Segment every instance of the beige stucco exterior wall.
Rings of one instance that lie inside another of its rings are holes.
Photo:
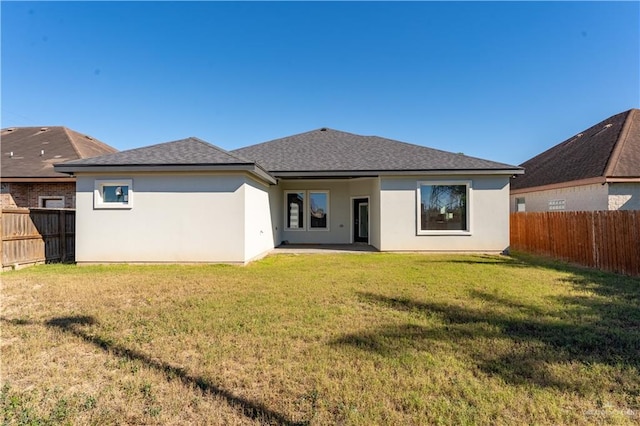
[[[372,182],[372,194],[370,202],[370,221],[372,225],[370,229],[370,245],[380,250],[381,246],[381,206],[380,196],[381,180],[380,178],[375,178]]]
[[[369,197],[370,244],[383,251],[503,251],[509,247],[508,177],[496,176],[479,177],[464,176],[454,179],[472,182],[470,207],[471,235],[417,235],[417,181],[452,181],[450,177],[431,177],[419,176],[324,180],[282,180],[278,185],[268,186],[243,173],[232,174],[162,173],[133,173],[114,175],[80,175],[77,179],[76,260],[80,263],[133,262],[245,262],[260,257],[285,240],[291,243],[347,244],[352,242],[352,199]],[[284,228],[284,192],[289,191],[329,190],[329,230],[288,230]],[[94,209],[95,179],[132,179],[132,209]]]
[[[269,187],[247,178],[243,186],[244,194],[244,258],[246,261],[261,257],[274,248],[274,234],[272,231],[272,220],[270,212]]]
[[[268,188],[269,194],[269,205],[271,225],[272,234],[275,247],[281,244],[283,239],[282,235],[283,223],[283,195],[281,187],[278,185],[273,185]]]
[[[636,183],[609,183],[608,186],[609,193],[608,198],[608,206],[609,210],[640,210],[640,182]]]
[[[516,208],[516,198],[525,198],[525,212],[542,212],[549,211],[549,201],[554,200],[565,200],[565,206],[564,211],[576,211],[607,210],[609,202],[607,185],[597,184],[584,185],[540,191],[535,191],[518,194],[511,194],[510,199],[510,211],[514,212]]]
[[[253,183],[247,175],[181,174],[132,174],[119,175],[80,175],[77,180],[76,261],[80,263],[101,262],[245,262],[247,255],[253,257],[268,247],[270,225],[267,210],[261,208],[268,199],[260,192],[267,192]],[[94,209],[94,179],[133,179],[132,209]],[[263,230],[263,238],[257,238],[247,247],[248,233],[258,234]],[[255,223],[244,229],[248,222],[245,218],[246,212],[252,212]],[[250,210],[254,208],[258,208],[259,216]]]
[[[292,180],[281,180],[279,186],[282,196],[280,203],[279,220],[282,238],[292,244],[348,244],[352,242],[352,197],[369,197],[370,225],[370,236],[379,230],[379,222],[375,222],[375,215],[371,212],[378,207],[374,202],[374,195],[376,178],[360,178],[362,179]],[[289,191],[307,191],[310,190],[324,190],[329,191],[330,204],[329,209],[329,230],[290,230],[285,228],[284,214],[286,210],[284,204],[284,192]]]
[[[382,177],[380,183],[380,251],[443,251],[501,252],[509,248],[509,176],[462,176],[456,177],[413,176],[409,177]],[[471,231],[470,235],[418,235],[417,214],[417,181],[449,182],[454,181],[471,181],[472,188],[469,202]]]

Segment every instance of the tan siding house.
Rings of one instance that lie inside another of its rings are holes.
[[[640,110],[633,109],[608,118],[527,161],[521,165],[527,172],[523,175],[518,176],[511,182],[510,211],[526,211],[530,212],[551,211],[640,210]]]

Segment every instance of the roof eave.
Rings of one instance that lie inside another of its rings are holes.
[[[199,172],[240,171],[249,172],[264,181],[270,184],[276,184],[277,182],[275,178],[260,167],[253,163],[240,163],[238,164],[206,164],[182,165],[178,164],[164,165],[68,165],[62,164],[53,166],[55,171],[72,175],[79,173],[121,173],[144,172]]]
[[[606,183],[640,183],[640,177],[607,177],[606,179]]]
[[[561,189],[579,186],[592,185],[599,184],[603,185],[609,183],[640,183],[640,177],[613,177],[609,176],[609,177],[598,176],[598,177],[587,178],[583,179],[535,186],[520,188],[511,188],[511,194],[521,194],[533,192],[542,191]]]
[[[75,182],[75,177],[65,176],[61,176],[57,177],[53,176],[49,177],[4,177],[1,178],[2,182],[11,183],[58,183]]]
[[[523,168],[511,168],[507,169],[426,169],[404,170],[338,170],[316,171],[270,171],[274,177],[282,178],[319,177],[317,178],[334,177],[340,177],[344,178],[355,177],[399,176],[398,175],[406,176],[409,175],[466,175],[472,174],[479,175],[516,175],[525,173]]]
[[[587,178],[578,180],[554,183],[543,185],[529,187],[519,188],[511,188],[511,194],[518,194],[531,192],[551,190],[579,186],[599,184],[604,184],[608,181],[602,176]]]

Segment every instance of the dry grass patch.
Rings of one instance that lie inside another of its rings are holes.
[[[223,266],[140,266],[78,267],[66,265],[48,265],[2,274],[2,392],[0,400],[6,424],[184,424],[392,424],[633,423],[640,420],[640,378],[638,352],[640,345],[640,280],[583,270],[523,257],[398,255],[374,253],[363,255],[275,255],[245,267]]]

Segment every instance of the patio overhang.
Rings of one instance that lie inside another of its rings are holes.
[[[444,176],[473,175],[517,175],[525,173],[523,169],[519,168],[515,169],[426,169],[404,170],[358,170],[354,171],[348,170],[331,170],[297,171],[271,171],[270,174],[278,178],[289,179],[350,179],[368,177],[393,176],[408,176],[421,175]]]

